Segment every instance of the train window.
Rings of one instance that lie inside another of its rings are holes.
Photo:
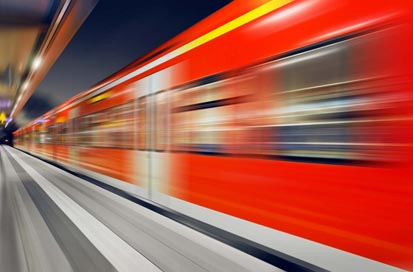
[[[279,98],[277,112],[277,124],[271,128],[270,139],[273,148],[279,156],[289,159],[300,160],[335,162],[339,163],[372,160],[377,160],[372,154],[372,144],[377,149],[391,139],[388,131],[377,121],[386,116],[385,102],[389,101],[389,95],[383,92],[378,79],[366,78],[360,78],[360,72],[355,73],[352,65],[359,52],[357,46],[364,41],[371,41],[370,37],[359,37],[354,39],[316,49],[278,61],[275,66],[275,70],[279,78],[278,82]],[[366,128],[375,133],[369,137],[365,132]],[[369,56],[364,55],[364,61],[368,60]],[[359,69],[363,64],[355,68]],[[373,47],[369,49],[375,51]]]
[[[227,152],[234,155],[254,155],[263,153],[262,147],[263,143],[262,127],[269,121],[266,115],[268,115],[267,105],[269,100],[265,95],[269,93],[271,84],[266,81],[270,80],[272,83],[272,77],[263,77],[263,73],[258,69],[249,69],[229,79],[225,87],[225,92],[230,93],[235,97],[237,101],[227,106],[226,109],[225,126],[224,141],[226,145]]]
[[[384,109],[389,97],[380,85],[379,81],[372,81],[373,71],[366,74],[369,78],[361,78],[363,66],[373,56],[368,54],[372,39],[364,37],[358,37],[322,47],[247,69],[233,77],[202,81],[167,93],[163,92],[102,111],[102,112],[80,118],[81,144],[110,147],[135,148],[134,137],[136,131],[137,148],[141,150],[151,149],[168,150],[168,138],[170,138],[172,150],[212,154],[224,153],[254,155],[273,155],[279,158],[290,160],[346,162],[365,159],[371,150],[368,146],[377,146],[391,140],[388,131],[375,120],[386,114]],[[149,116],[148,103],[153,97],[155,106],[153,116]],[[364,52],[363,63],[359,64],[355,59],[360,51]],[[154,142],[150,143],[147,138],[153,128]],[[376,137],[367,136],[373,131]],[[134,103],[138,104],[136,114]]]
[[[57,131],[58,143],[64,145],[66,141],[66,122],[62,122],[57,124]]]
[[[329,84],[336,84],[345,81],[348,77],[348,64],[349,57],[348,52],[348,48],[344,42],[341,43],[327,46],[289,57],[278,62],[276,66],[280,73],[281,79],[282,90],[287,93],[297,93],[301,90],[322,86]]]
[[[37,127],[36,125],[33,129],[32,134],[32,142],[36,144],[38,143],[38,134]]]
[[[43,143],[48,144],[52,144],[52,132],[50,124],[49,126],[46,126],[45,131],[45,142]]]
[[[113,110],[114,109],[110,108],[94,114],[93,116],[94,118],[92,130],[93,136],[93,145],[97,147],[109,147],[112,145],[111,140],[111,130],[112,132],[114,126],[114,122],[111,122],[110,115]]]
[[[66,145],[72,145],[73,135],[72,131],[72,127],[73,119],[70,119],[66,121],[66,125],[65,142]]]
[[[131,149],[134,148],[134,137],[135,133],[134,126],[134,101],[129,102],[112,108],[108,110],[108,114],[104,117],[105,122],[106,123],[102,122],[105,133],[106,131],[107,138],[106,145],[109,147],[114,147]],[[106,112],[102,112],[103,115]],[[106,116],[109,116],[108,119]]]
[[[172,136],[172,149],[179,151],[187,151],[199,153],[209,154],[228,153],[232,151],[229,147],[233,141],[229,136],[230,132],[238,129],[234,121],[235,112],[240,104],[244,104],[250,101],[253,89],[249,88],[245,90],[241,88],[234,88],[234,82],[238,80],[230,79],[225,79],[189,88],[185,90],[178,90],[174,92],[172,99],[172,121],[173,125]],[[238,87],[243,86],[239,83]]]
[[[54,125],[55,135],[55,143],[57,144],[61,144],[61,123],[57,123]]]
[[[279,83],[281,103],[279,107],[279,122],[272,135],[276,135],[273,139],[278,155],[283,157],[316,159],[355,159],[356,155],[348,144],[351,143],[352,130],[346,121],[351,113],[349,110],[354,100],[351,93],[340,84],[349,80],[348,69],[348,48],[345,43],[339,43],[310,51],[278,61],[276,69],[280,77]]]
[[[181,151],[189,151],[205,153],[216,153],[220,151],[219,142],[219,136],[214,126],[216,126],[217,117],[216,115],[218,103],[214,103],[214,99],[212,102],[209,98],[213,99],[214,95],[216,96],[217,88],[218,83],[214,82],[206,85],[197,86],[183,91],[176,91],[174,99],[174,103],[172,111],[174,126],[173,124],[174,130],[172,138],[174,141],[174,149]]]
[[[134,102],[130,100],[130,102],[84,116],[79,119],[80,127],[80,132],[77,133],[81,145],[112,148],[134,148]],[[77,124],[74,123],[75,128],[77,131]]]
[[[155,124],[155,131],[154,140],[155,150],[159,151],[163,151],[167,149],[167,135],[168,127],[167,129],[168,123],[168,106],[169,108],[167,92],[162,92],[155,95],[155,114],[154,118]]]
[[[68,132],[68,122],[66,121],[62,123],[62,133],[61,138],[62,144],[67,145],[68,143],[67,144]]]
[[[91,120],[91,124],[90,129],[92,136],[92,141],[91,145],[97,147],[111,147],[116,146],[116,137],[117,139],[116,132],[116,108],[113,107],[99,112],[96,112],[90,115]]]
[[[171,150],[212,154],[225,153],[240,155],[268,155],[290,160],[337,163],[345,163],[366,160],[371,160],[372,154],[384,154],[376,151],[387,143],[391,143],[390,129],[379,120],[389,114],[386,108],[390,97],[383,89],[381,79],[375,79],[371,71],[368,78],[361,78],[363,63],[354,65],[359,52],[364,52],[363,61],[378,57],[368,54],[373,38],[363,36],[312,50],[244,70],[241,74],[217,81],[188,86],[171,92],[170,98],[171,112]],[[159,137],[162,137],[162,127],[158,127],[159,119],[159,102],[157,102],[156,118],[156,144],[158,149]],[[368,131],[372,132],[374,136],[369,135]]]
[[[172,121],[171,130],[171,149],[174,151],[183,151],[187,150],[186,144],[187,146],[189,143],[189,134],[190,128],[191,112],[186,111],[182,111],[176,110],[183,106],[192,103],[192,98],[193,94],[191,92],[185,91],[179,89],[173,91],[171,95],[171,123]]]
[[[124,105],[121,112],[122,112],[121,116],[123,121],[123,146],[124,148],[133,149],[135,146],[135,139],[134,139],[136,134],[135,121],[135,101],[130,101]]]
[[[81,116],[79,119],[79,130],[77,135],[78,143],[79,145],[84,146],[91,146],[93,143],[93,133],[92,120],[93,116],[89,115],[84,115],[86,116]]]
[[[72,119],[74,120],[73,135],[73,144],[75,145],[79,145],[80,141],[79,133],[80,131],[80,122],[79,118],[74,118],[76,119]]]
[[[67,144],[70,145],[74,145],[76,144],[77,136],[77,130],[76,126],[77,122],[77,119],[73,118],[68,121],[68,127]]]
[[[96,112],[89,115],[88,114],[89,120],[89,125],[90,141],[89,145],[95,147],[100,147],[104,146],[104,139],[106,135],[107,132],[101,129],[101,125],[102,115],[104,115],[100,112]]]
[[[40,123],[39,132],[39,142],[40,144],[44,144],[46,140],[46,128],[44,123],[42,123],[41,125]]]
[[[63,125],[62,123],[58,123],[55,125],[56,135],[56,143],[58,144],[62,144],[62,138],[63,140],[62,133],[63,129],[62,125]]]
[[[91,145],[91,136],[90,125],[90,119],[89,115],[87,115],[79,118],[80,122],[79,140],[79,144],[85,146]]]
[[[143,98],[139,98],[138,103],[138,115],[137,113],[138,119],[138,134],[137,132],[138,138],[138,149],[143,150],[145,150],[147,145],[147,98],[145,97],[141,97]]]

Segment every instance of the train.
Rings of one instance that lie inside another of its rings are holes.
[[[277,240],[270,240],[280,233],[401,269],[413,269],[413,151],[413,105],[412,80],[413,2],[400,0],[387,1],[279,0],[234,1],[116,73],[84,91],[14,132],[15,147],[75,170],[98,178],[125,190],[212,224],[272,247],[284,245]],[[264,232],[270,235],[260,239]]]

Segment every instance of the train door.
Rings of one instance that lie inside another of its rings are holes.
[[[78,137],[78,108],[74,108],[69,112],[68,129],[68,135],[67,144],[69,149],[68,152],[68,163],[73,166],[76,167],[78,166],[78,147],[77,143]]]
[[[169,99],[168,92],[162,91],[152,95],[151,120],[151,140],[152,148],[149,168],[150,166],[151,190],[151,198],[155,201],[161,202],[165,204],[166,199],[166,195],[168,195],[169,175],[169,162],[170,156],[168,148],[169,146]]]
[[[150,102],[150,113],[149,117],[150,123],[150,153],[149,168],[150,188],[149,193],[152,200],[166,204],[168,204],[169,184],[169,177],[170,173],[169,168],[169,117],[169,92],[167,90],[170,85],[170,69],[166,69],[153,74],[150,78],[151,91]]]
[[[39,144],[39,148],[38,153],[42,156],[46,155],[45,154],[45,149],[46,125],[44,121],[41,122],[39,126],[39,138],[38,140]]]
[[[137,94],[137,98],[135,101],[135,108],[137,109],[135,112],[135,117],[137,130],[136,141],[135,145],[137,150],[135,158],[136,164],[136,185],[138,185],[137,194],[146,197],[150,197],[150,189],[149,166],[150,151],[149,150],[149,126],[148,128],[149,120],[149,115],[148,113],[150,109],[148,104],[150,89],[149,78],[144,78],[135,83],[135,87]]]
[[[158,198],[167,193],[168,175],[168,160],[167,147],[168,121],[167,123],[168,113],[168,109],[167,94],[164,90],[169,82],[167,74],[169,70],[164,70],[141,80],[136,85],[136,89],[139,94],[136,101],[137,105],[136,117],[137,123],[137,135],[136,139],[137,153],[136,157],[137,171],[137,185],[144,190],[137,192],[142,195],[156,201]]]
[[[36,131],[35,130],[35,126],[33,126],[31,127],[30,138],[30,150],[32,153],[35,149],[35,135]]]

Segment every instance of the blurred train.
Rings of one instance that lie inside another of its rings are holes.
[[[236,232],[236,217],[245,220],[257,230],[266,227],[404,269],[413,269],[413,199],[412,170],[413,154],[412,29],[412,1],[386,1],[274,0],[235,1],[117,73],[14,132],[16,147],[85,173],[96,176],[129,191],[218,225],[224,221]]]

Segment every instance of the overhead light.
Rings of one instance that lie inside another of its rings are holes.
[[[24,90],[27,89],[27,88],[29,84],[27,81],[22,85],[22,89]]]
[[[42,60],[41,57],[38,57],[34,59],[32,66],[32,67],[35,71],[40,65]]]

